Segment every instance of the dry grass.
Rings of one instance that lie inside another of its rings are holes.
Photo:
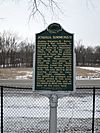
[[[80,69],[82,68],[76,68],[76,75],[78,76],[82,76],[83,78],[86,77],[91,77],[98,78],[99,77],[100,79],[100,72],[98,73],[94,71],[90,70]]]
[[[23,76],[27,74],[27,71],[32,72],[32,68],[3,68],[5,69],[0,69],[0,79],[16,79],[16,76]]]
[[[16,76],[24,76],[28,73],[26,72],[32,72],[32,68],[3,68],[5,69],[0,69],[0,79],[16,79]],[[83,78],[86,77],[90,77],[88,76],[93,77],[100,77],[100,73],[96,73],[95,71],[82,69],[80,68],[76,68],[76,75],[78,76],[82,76]]]

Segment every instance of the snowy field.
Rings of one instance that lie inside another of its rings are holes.
[[[49,131],[49,99],[43,96],[38,95],[34,95],[33,93],[28,94],[28,95],[24,93],[24,95],[19,93],[14,91],[14,94],[10,96],[10,92],[6,94],[4,94],[4,133],[48,133]],[[58,109],[57,113],[58,121],[57,127],[58,125],[58,133],[91,133],[92,125],[92,110],[93,106],[92,99],[92,94],[87,94],[83,92],[81,94],[81,91],[78,95],[78,93],[74,95],[69,94],[69,96],[65,97],[62,98],[58,100]],[[96,108],[95,119],[96,117],[95,124],[95,128],[98,132],[96,133],[100,133],[100,91],[98,95],[96,95]]]

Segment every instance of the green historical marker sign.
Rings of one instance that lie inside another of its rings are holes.
[[[47,29],[44,31],[40,33],[36,34],[36,46],[35,65],[35,90],[52,91],[73,91],[74,87],[74,61],[73,38],[73,34],[71,34],[62,29],[62,28],[59,24],[55,23],[49,25]]]

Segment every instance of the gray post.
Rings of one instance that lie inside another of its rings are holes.
[[[57,109],[58,99],[57,95],[53,94],[50,96],[50,117],[49,121],[50,119],[49,124],[49,133],[57,133]]]
[[[3,133],[3,86],[1,86],[1,133]]]
[[[94,126],[95,114],[95,86],[93,89],[93,111],[92,124],[92,133],[94,133]]]

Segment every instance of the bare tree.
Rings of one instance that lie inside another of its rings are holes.
[[[82,44],[82,40],[80,40],[76,42],[77,44],[76,51],[75,49],[76,53],[76,65],[85,65],[85,61],[86,55],[85,57],[86,51],[84,45]]]
[[[93,47],[89,46],[88,48],[87,46],[86,53],[86,65],[89,65],[87,66],[92,65],[90,66],[94,65],[94,51]]]
[[[26,67],[24,66],[28,67],[32,67],[33,61],[33,55],[34,47],[33,43],[30,43],[26,41],[22,41],[19,45],[19,49],[18,52],[19,50],[18,54],[18,58],[20,61],[21,66],[23,66]]]
[[[0,39],[0,49],[1,59],[0,57],[1,63],[3,66],[3,67],[7,66],[6,67],[12,64],[14,64],[16,54],[15,54],[17,50],[17,43],[18,45],[17,40],[18,42],[16,35],[12,35],[11,33],[3,32],[5,33],[1,34]]]
[[[100,46],[96,46],[95,49],[95,64],[99,65],[98,64],[100,65]]]
[[[45,24],[46,23],[46,19],[45,15],[47,14],[44,14],[48,12],[46,11],[49,11],[53,13],[53,15],[56,11],[62,13],[63,13],[61,7],[61,6],[58,0],[27,0],[27,1],[29,5],[30,12],[29,19],[33,17],[34,19],[37,15],[38,19],[40,16],[43,20]],[[87,7],[89,7],[90,4],[93,8],[94,6],[94,2],[93,4],[94,0],[84,0],[87,2],[85,2]],[[11,0],[14,1],[22,1],[20,0]],[[62,1],[64,5],[64,0],[62,0]],[[0,1],[4,1],[2,0],[0,0]],[[0,18],[3,19],[5,18]],[[81,1],[83,0],[79,0]],[[44,9],[46,10],[43,10]]]

